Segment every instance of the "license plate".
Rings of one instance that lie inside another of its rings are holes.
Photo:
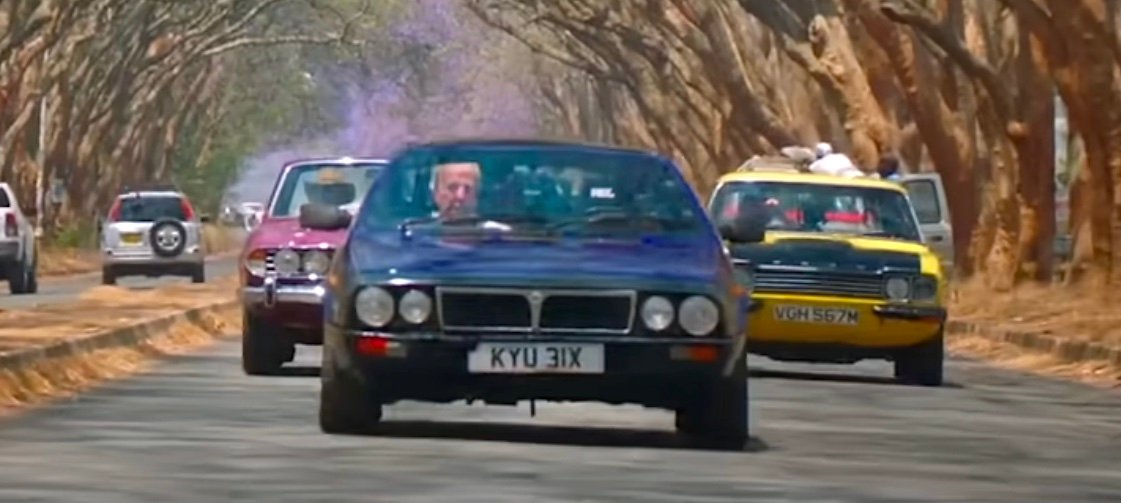
[[[857,325],[859,321],[859,315],[857,309],[846,308],[788,305],[779,305],[774,308],[774,316],[776,320],[786,322],[837,325]]]
[[[524,374],[540,373],[599,374],[604,372],[604,349],[600,344],[550,343],[481,343],[468,354],[468,370],[472,373],[501,373]]]
[[[142,235],[139,233],[121,233],[121,243],[128,245],[137,245],[141,243],[142,239]]]

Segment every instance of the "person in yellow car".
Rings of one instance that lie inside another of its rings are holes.
[[[830,363],[851,363],[868,358],[894,361],[894,376],[909,383],[936,386],[943,382],[943,327],[946,315],[944,274],[937,256],[924,244],[917,219],[904,188],[895,182],[867,177],[847,177],[796,170],[760,169],[745,167],[721,177],[709,203],[709,212],[717,217],[731,254],[742,267],[750,267],[754,278],[754,311],[751,315],[747,351],[777,360]],[[772,209],[766,219],[747,218],[749,212]],[[738,229],[734,226],[754,220],[763,229]]]

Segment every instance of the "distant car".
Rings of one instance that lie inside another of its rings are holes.
[[[323,319],[321,301],[326,270],[336,248],[344,239],[346,229],[317,230],[308,228],[299,219],[300,206],[311,203],[322,203],[353,211],[387,162],[380,159],[331,158],[299,161],[287,164],[280,170],[263,219],[248,237],[242,253],[241,295],[244,307],[242,349],[242,368],[248,375],[270,375],[295,357],[295,344],[318,345],[322,343]]]
[[[943,383],[944,349],[943,334],[947,300],[946,274],[939,256],[925,243],[920,221],[904,187],[898,182],[866,177],[851,178],[827,174],[805,173],[798,162],[758,156],[719,179],[708,208],[721,227],[746,219],[762,219],[763,229],[745,235],[735,232],[727,233],[731,255],[742,267],[750,267],[755,275],[753,312],[747,351],[776,360],[827,363],[853,363],[867,358],[893,361],[895,376],[905,382],[935,386]],[[933,212],[932,221],[946,213]]]
[[[102,283],[108,285],[115,284],[119,278],[129,276],[189,276],[195,284],[205,282],[205,251],[202,236],[202,223],[209,221],[208,217],[198,214],[185,194],[170,187],[156,187],[139,190],[127,190],[116,197],[102,225],[101,232],[102,254]]]
[[[674,163],[661,155],[620,148],[555,142],[479,140],[417,144],[397,154],[369,194],[356,219],[330,207],[307,205],[302,216],[308,227],[325,230],[351,229],[327,273],[324,311],[327,315],[322,363],[319,423],[325,433],[365,432],[381,420],[383,406],[403,400],[450,402],[465,399],[505,405],[528,400],[632,403],[675,411],[678,431],[706,446],[742,448],[748,435],[746,367],[743,351],[750,282],[737,274],[703,206]]]
[[[34,232],[34,227],[21,210],[14,192],[8,184],[0,182],[0,222],[3,226],[0,231],[0,277],[8,282],[9,289],[12,294],[33,294],[37,292],[37,242]]]

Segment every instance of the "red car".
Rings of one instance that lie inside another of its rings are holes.
[[[269,375],[294,358],[296,344],[321,345],[323,340],[322,299],[325,275],[335,250],[344,239],[348,229],[324,231],[305,228],[299,218],[301,206],[311,203],[333,205],[355,213],[366,193],[387,162],[380,159],[337,158],[304,160],[288,163],[281,170],[259,225],[250,235],[243,250],[239,269],[243,316],[242,364],[244,371],[251,375]]]

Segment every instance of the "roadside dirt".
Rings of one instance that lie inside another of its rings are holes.
[[[108,286],[97,287],[90,290],[75,303],[0,313],[0,352],[23,349],[130,325],[161,316],[235,297],[236,277],[227,277],[202,285],[180,284],[144,291]],[[140,347],[103,350],[79,357],[52,360],[32,369],[16,373],[0,370],[0,412],[9,411],[44,400],[73,395],[102,381],[125,376],[141,370],[159,357],[186,352],[208,343],[223,335],[235,332],[240,322],[238,309],[230,309],[202,319],[200,323],[182,322]]]
[[[60,276],[93,272],[100,270],[101,262],[100,256],[97,250],[89,249],[51,247],[44,246],[40,253],[38,274],[43,277]],[[235,228],[206,224],[203,228],[204,247],[212,254],[225,253],[238,250],[243,242],[242,231]]]
[[[977,284],[966,284],[958,288],[950,307],[952,319],[972,322],[992,327],[997,330],[1043,333],[1059,338],[1081,340],[1113,347],[1121,346],[1121,306],[1116,295],[1092,291],[1079,287],[1025,285],[1005,294],[997,294]],[[1001,367],[1076,380],[1100,386],[1121,387],[1121,368],[1106,361],[1079,362],[1075,363],[1065,361],[1055,356],[974,335],[954,335],[949,338],[948,346],[952,352],[963,356],[981,359]]]

